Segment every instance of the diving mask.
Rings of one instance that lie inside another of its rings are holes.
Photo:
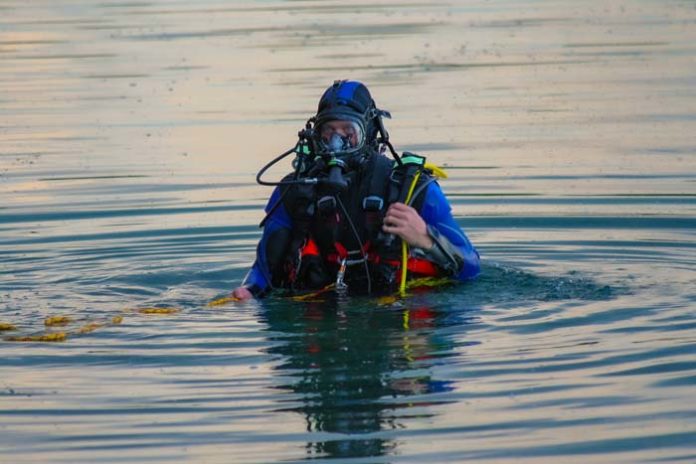
[[[324,121],[318,121],[316,125],[316,133],[318,137],[318,144],[321,151],[325,154],[335,157],[340,157],[352,154],[357,152],[364,146],[365,140],[365,133],[362,123],[356,118],[346,118],[344,119],[328,119]]]

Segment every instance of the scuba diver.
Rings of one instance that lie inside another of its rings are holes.
[[[262,297],[275,288],[303,292],[330,288],[353,293],[385,293],[404,288],[408,277],[445,277],[461,281],[476,277],[480,271],[479,254],[452,216],[451,208],[436,179],[445,176],[443,171],[427,163],[424,157],[408,152],[398,155],[390,141],[382,119],[391,117],[387,111],[378,109],[366,86],[358,81],[341,80],[333,82],[320,99],[317,112],[299,133],[296,145],[267,164],[257,175],[257,183],[275,187],[265,210],[267,214],[262,222],[263,234],[257,248],[256,260],[241,285],[231,295],[240,300]],[[263,181],[262,176],[270,167],[292,153],[294,172],[277,182]],[[385,156],[388,148],[393,158]]]

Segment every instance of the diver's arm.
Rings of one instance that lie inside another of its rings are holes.
[[[242,299],[247,299],[251,297],[262,297],[272,289],[273,264],[277,264],[279,251],[283,249],[289,236],[289,232],[292,227],[291,219],[283,205],[275,206],[280,199],[280,192],[277,187],[271,196],[265,209],[266,213],[270,211],[270,215],[265,222],[262,236],[257,246],[256,259],[240,287],[234,290],[233,296]]]
[[[424,257],[439,266],[447,274],[460,280],[466,280],[476,277],[480,272],[480,259],[479,254],[459,225],[453,218],[450,205],[437,182],[433,182],[428,187],[425,198],[420,214],[427,226],[427,232],[433,243],[431,248],[421,248]]]
[[[391,204],[384,217],[383,232],[396,235],[410,245],[412,253],[416,257],[430,261],[441,269],[445,275],[461,280],[465,280],[476,276],[479,272],[480,267],[478,254],[451,215],[450,208],[438,185],[431,197],[427,197],[420,213],[410,206],[400,203]]]

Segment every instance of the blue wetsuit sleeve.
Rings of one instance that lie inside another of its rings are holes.
[[[427,187],[425,199],[420,213],[427,225],[430,234],[438,247],[446,254],[453,255],[458,265],[451,273],[459,280],[466,280],[476,277],[480,272],[480,255],[462,229],[452,216],[451,207],[441,188],[437,182],[433,182]],[[447,253],[448,248],[454,253]]]
[[[292,221],[283,204],[275,206],[281,199],[280,188],[276,188],[270,198],[265,208],[265,212],[270,214],[266,220],[263,230],[262,236],[257,246],[256,257],[255,261],[245,278],[242,285],[248,288],[255,297],[263,296],[267,292],[272,289],[272,270],[269,266],[268,252],[269,244],[274,236],[278,237],[278,233],[292,228]]]

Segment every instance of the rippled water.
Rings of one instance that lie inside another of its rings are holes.
[[[696,10],[692,1],[637,0],[620,2],[526,1],[363,2],[309,1],[5,1],[0,5],[0,322],[16,326],[0,340],[0,462],[291,462],[340,458],[346,462],[696,462],[696,336],[696,204]],[[368,83],[379,105],[395,114],[389,125],[397,149],[417,151],[449,169],[450,179],[443,182],[456,216],[484,256],[484,274],[476,282],[391,300],[326,298],[310,302],[270,299],[244,304],[208,305],[240,283],[254,255],[261,210],[269,191],[252,181],[262,164],[291,145],[324,88],[335,78],[356,78]],[[12,342],[16,338],[66,333],[62,343]],[[51,316],[69,316],[67,326],[44,327]],[[175,309],[160,315],[139,311],[152,307]]]

